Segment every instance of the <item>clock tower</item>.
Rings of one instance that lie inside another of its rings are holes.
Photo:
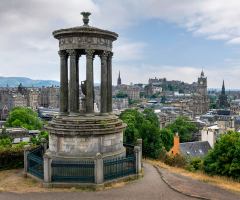
[[[197,93],[200,93],[198,94],[205,96],[203,95],[207,95],[207,77],[204,77],[204,73],[202,69],[201,76],[199,77],[198,78]]]

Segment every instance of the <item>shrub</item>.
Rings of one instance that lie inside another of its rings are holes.
[[[214,149],[210,150],[207,155],[203,158],[203,167],[204,171],[212,175],[214,175],[218,174],[235,178],[240,178],[240,133],[231,131],[228,131],[228,133],[221,137],[215,145]]]
[[[174,155],[170,155],[170,157],[167,153],[166,155],[166,151],[163,147],[162,150],[158,158],[158,160],[159,160],[170,166],[182,168],[185,168],[186,162],[186,158],[178,154]]]
[[[23,168],[24,166],[24,149],[19,147],[13,148],[10,147],[6,148],[0,147],[0,170],[13,169]]]

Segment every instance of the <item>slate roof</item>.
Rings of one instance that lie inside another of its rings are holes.
[[[196,141],[198,142],[194,142],[180,143],[178,148],[183,156],[185,155],[189,155],[191,157],[198,157],[203,158],[206,154],[207,156],[208,151],[212,149],[208,141]]]

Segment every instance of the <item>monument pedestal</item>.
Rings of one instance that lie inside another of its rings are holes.
[[[123,147],[123,130],[125,130],[126,126],[123,122],[113,115],[107,116],[97,116],[93,117],[79,116],[73,117],[65,116],[61,116],[52,120],[45,128],[49,133],[49,147],[48,152],[51,153],[53,160],[93,160],[97,153],[101,153],[104,159],[109,159],[114,158],[121,157],[126,155],[125,147]]]

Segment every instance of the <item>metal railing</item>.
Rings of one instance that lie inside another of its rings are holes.
[[[121,177],[133,174],[135,174],[136,169],[136,165],[135,160],[136,162],[135,155],[128,155],[127,157],[123,157],[114,159],[104,160],[104,181],[105,181],[118,178]]]
[[[44,164],[42,154],[42,147],[41,145],[37,147],[29,151],[31,152],[28,155],[28,172],[42,179],[44,179]]]
[[[52,161],[51,168],[52,166],[52,182],[85,182],[83,183],[91,182],[95,182],[94,169],[94,161]]]
[[[137,145],[134,143],[123,142],[123,145],[126,149],[126,156],[128,156],[134,154],[134,147]]]

